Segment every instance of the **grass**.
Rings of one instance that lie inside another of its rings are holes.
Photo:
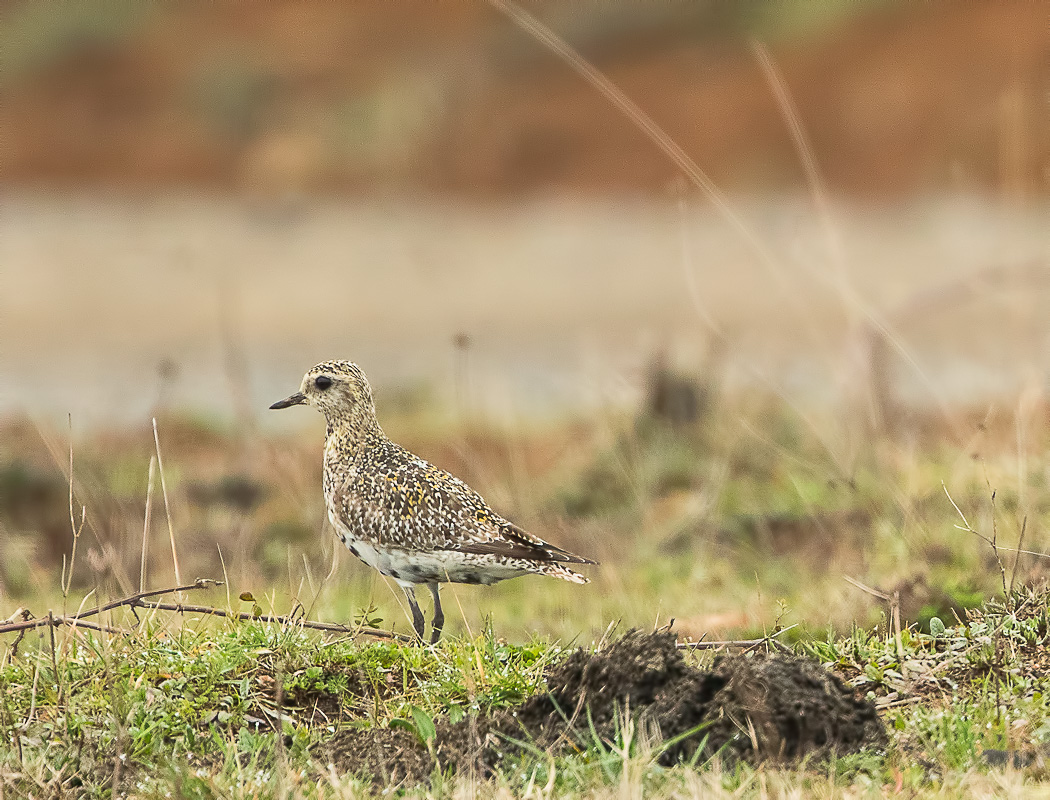
[[[509,648],[490,637],[453,643],[440,650],[385,644],[362,645],[349,639],[326,641],[296,628],[252,623],[207,624],[198,620],[181,625],[152,617],[127,636],[109,637],[60,631],[52,653],[48,636],[23,644],[20,654],[7,656],[2,673],[5,774],[19,793],[75,788],[91,796],[104,796],[119,781],[146,794],[174,779],[179,770],[221,781],[248,782],[243,767],[274,769],[279,755],[298,770],[322,768],[311,760],[311,748],[344,725],[380,725],[438,714],[466,715],[518,702],[540,686],[543,666],[559,652],[547,642]],[[160,767],[173,772],[165,777],[156,775]]]
[[[1031,424],[1020,446],[1011,414],[961,413],[949,422],[916,418],[901,438],[875,437],[852,453],[830,451],[827,438],[773,399],[750,396],[715,403],[699,427],[672,431],[646,420],[569,421],[512,432],[466,428],[405,408],[383,422],[395,439],[466,478],[512,518],[559,544],[602,560],[587,588],[526,578],[491,587],[447,587],[448,638],[434,649],[324,635],[296,626],[118,609],[99,621],[127,632],[117,635],[65,628],[4,640],[0,663],[0,783],[6,796],[351,797],[382,789],[373,776],[347,774],[330,764],[329,744],[341,729],[401,727],[426,740],[436,719],[467,717],[513,706],[544,686],[546,671],[570,650],[633,626],[649,629],[671,621],[684,637],[747,638],[789,628],[779,639],[826,664],[876,702],[892,736],[889,750],[792,767],[734,765],[716,760],[667,768],[657,764],[660,736],[627,716],[616,740],[579,741],[576,751],[512,758],[493,779],[437,774],[428,786],[399,789],[410,796],[877,796],[900,790],[927,797],[1045,792],[1043,760],[1050,734],[1046,685],[1048,621],[1044,558],[1032,554],[1045,549],[1045,431]],[[188,600],[244,612],[286,613],[301,606],[308,618],[409,630],[399,591],[346,556],[324,526],[316,436],[251,439],[207,421],[167,416],[157,425],[182,575],[223,579],[227,585]],[[74,442],[74,520],[87,508],[75,562],[70,566],[68,458],[61,434],[13,422],[4,429],[7,462],[0,464],[0,521],[6,533],[1,617],[24,605],[39,615],[70,612],[137,589],[153,430],[91,434]],[[155,491],[145,585],[169,585],[174,570],[160,490]],[[71,586],[62,592],[63,555]]]
[[[5,654],[0,672],[0,770],[6,792],[17,796],[344,797],[381,789],[370,776],[344,774],[328,764],[325,743],[344,727],[407,727],[425,738],[440,716],[459,718],[511,706],[544,687],[544,671],[566,651],[548,639],[508,645],[489,631],[474,638],[452,638],[433,648],[327,639],[294,626],[154,616],[118,636],[58,629],[53,644],[46,633]],[[874,796],[890,790],[936,796],[1044,789],[1042,759],[1050,737],[1050,696],[1044,691],[1049,637],[1047,594],[1025,591],[1005,603],[992,603],[932,635],[903,629],[900,648],[892,631],[855,629],[849,635],[797,643],[797,649],[824,662],[879,702],[892,737],[888,752],[861,754],[799,768],[735,765],[712,761],[666,768],[656,764],[660,738],[625,716],[615,741],[583,741],[577,750],[551,756],[541,751],[512,762],[494,779],[479,783],[467,777],[436,774],[431,786],[404,788],[409,796],[503,796],[533,793],[553,797],[621,792],[649,796]],[[998,766],[1002,749],[1025,768]],[[109,619],[130,626],[132,619]]]

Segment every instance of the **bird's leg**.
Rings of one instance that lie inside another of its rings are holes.
[[[413,627],[417,636],[421,641],[425,641],[424,636],[425,622],[423,614],[416,599],[414,585],[402,586],[408,600],[412,613],[413,623]]]
[[[427,585],[433,597],[434,608],[434,612],[431,625],[431,637],[430,642],[432,645],[437,643],[442,634],[444,618],[439,595],[439,584],[436,582],[432,582]]]

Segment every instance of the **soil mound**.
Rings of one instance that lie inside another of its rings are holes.
[[[369,773],[389,783],[424,781],[436,768],[485,775],[495,769],[503,758],[522,755],[521,741],[548,751],[593,746],[595,734],[604,742],[614,741],[626,715],[638,720],[642,731],[655,731],[669,745],[655,745],[658,760],[664,764],[721,753],[730,759],[792,761],[808,756],[818,758],[886,745],[886,733],[872,703],[860,698],[838,678],[808,659],[783,655],[728,656],[718,659],[709,672],[687,665],[672,634],[631,632],[600,653],[577,651],[548,675],[548,691],[531,697],[519,707],[451,724],[441,721],[428,747],[402,728],[344,732],[330,742],[330,761],[344,771]]]

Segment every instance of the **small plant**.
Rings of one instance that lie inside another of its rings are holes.
[[[366,608],[358,612],[354,617],[354,624],[358,626],[377,628],[382,627],[383,619],[378,613],[378,608],[373,604],[369,604]]]
[[[409,731],[415,735],[421,743],[431,748],[437,733],[435,724],[431,716],[422,709],[416,706],[410,706],[408,717],[396,717],[390,720],[390,728],[401,728]]]

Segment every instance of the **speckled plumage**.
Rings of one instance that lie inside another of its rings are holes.
[[[588,579],[565,565],[571,563],[595,563],[534,537],[490,509],[481,496],[462,481],[389,440],[377,421],[372,391],[361,368],[348,361],[326,361],[314,367],[304,376],[300,392],[270,407],[275,409],[303,403],[315,406],[326,416],[327,432],[324,454],[323,488],[329,517],[341,541],[361,560],[398,582],[408,595],[417,634],[423,638],[423,619],[414,595],[415,584],[427,583],[435,600],[431,642],[439,638],[443,621],[437,584],[449,582],[489,584],[528,573],[547,575],[582,584]]]

